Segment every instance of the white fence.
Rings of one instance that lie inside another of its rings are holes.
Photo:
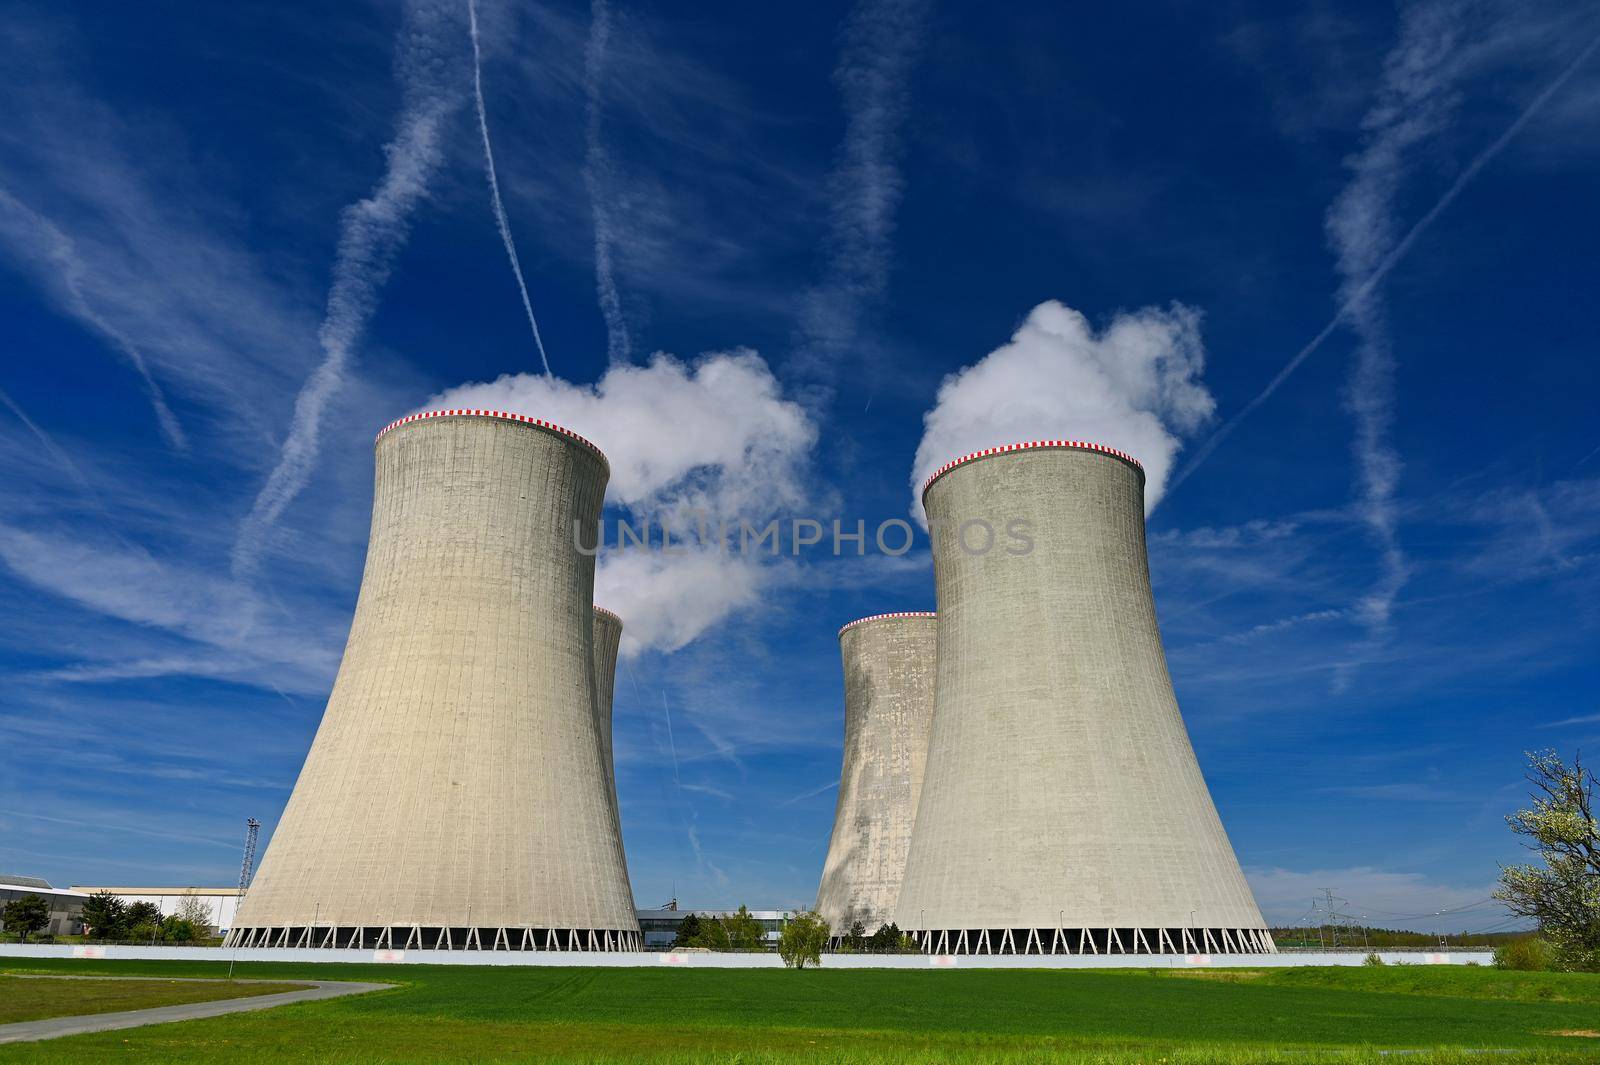
[[[783,962],[776,954],[758,953],[644,952],[537,952],[433,950],[377,950],[189,947],[110,945],[32,945],[0,944],[0,958],[73,958],[113,960],[256,961],[260,962],[601,967],[782,968]],[[1330,953],[1180,955],[1054,956],[824,954],[821,967],[829,969],[1077,969],[1249,968],[1362,965],[1364,953]],[[1378,952],[1386,964],[1433,965],[1491,964],[1492,952],[1463,951],[1446,953]]]

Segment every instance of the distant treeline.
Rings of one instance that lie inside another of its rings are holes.
[[[1440,949],[1442,938],[1451,948],[1468,947],[1493,947],[1530,938],[1536,935],[1535,930],[1496,932],[1456,932],[1444,934],[1348,925],[1325,925],[1320,927],[1282,927],[1269,929],[1279,949],[1328,949],[1336,944],[1341,949]]]

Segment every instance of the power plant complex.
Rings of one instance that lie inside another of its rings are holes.
[[[1176,703],[1159,634],[1146,561],[1143,468],[1131,457],[1097,444],[1045,441],[988,449],[949,462],[925,484],[937,610],[868,616],[839,630],[845,693],[845,741],[836,815],[816,905],[836,938],[894,923],[930,954],[1275,953],[1205,784]],[[612,699],[623,620],[593,603],[595,554],[575,543],[576,530],[598,527],[609,470],[605,455],[578,434],[539,419],[497,411],[452,409],[409,415],[378,434],[369,550],[346,649],[310,752],[227,940],[241,947],[623,951],[644,949],[624,853],[612,742]]]
[[[857,636],[908,623],[893,617],[867,619],[840,632],[846,672],[846,739],[838,811],[817,908],[827,916],[868,922],[888,914],[928,952],[943,954],[1274,953],[1274,946],[1217,814],[1179,713],[1158,630],[1145,551],[1143,468],[1132,457],[1100,445],[1071,441],[1041,441],[988,449],[956,459],[938,470],[922,488],[934,559],[937,620],[927,617],[914,661],[906,637],[895,651]],[[932,714],[916,725],[906,708],[924,705],[932,673]],[[926,752],[899,762],[899,750],[924,735]],[[907,843],[905,800],[909,791],[916,808]],[[1016,542],[997,545],[996,529],[1013,530]]]

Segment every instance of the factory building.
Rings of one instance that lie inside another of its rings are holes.
[[[834,824],[816,906],[817,911],[829,924],[835,943],[857,925],[868,935],[893,922],[922,783],[934,705],[937,620],[932,612],[904,612],[870,616],[847,624],[839,632],[845,691],[845,733],[841,775]]]
[[[1097,444],[1044,441],[990,449],[956,459],[931,476],[921,496],[931,527],[937,611],[936,691],[920,798],[896,911],[897,923],[935,953],[1262,953],[1275,951],[1200,772],[1169,678],[1150,586],[1145,545],[1143,468],[1131,457]],[[1021,527],[1032,545],[994,543],[994,531]]]
[[[412,415],[386,427],[376,440],[374,502],[366,567],[347,645],[318,733],[227,941],[246,946],[615,950],[641,946],[611,784],[612,777],[599,698],[593,601],[594,557],[574,545],[574,529],[596,527],[610,469],[597,447],[567,429],[521,415],[459,409]]]

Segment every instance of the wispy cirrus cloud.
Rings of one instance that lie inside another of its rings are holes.
[[[1352,448],[1357,463],[1359,507],[1379,553],[1382,575],[1356,605],[1369,628],[1380,634],[1389,623],[1394,600],[1407,579],[1408,568],[1399,539],[1394,501],[1402,464],[1390,437],[1395,414],[1393,341],[1377,289],[1366,284],[1399,240],[1395,203],[1413,167],[1413,153],[1448,125],[1456,106],[1455,80],[1461,72],[1460,49],[1463,9],[1449,0],[1416,4],[1403,13],[1399,40],[1387,60],[1378,98],[1362,123],[1365,134],[1363,147],[1347,161],[1352,178],[1329,209],[1325,223],[1341,280],[1338,301],[1358,342],[1344,401],[1356,422]]]
[[[323,358],[298,392],[291,423],[276,463],[241,526],[231,557],[234,574],[243,577],[253,573],[268,547],[273,526],[306,485],[319,456],[323,416],[341,386],[396,259],[408,238],[412,214],[428,192],[429,184],[443,157],[443,126],[461,102],[466,83],[461,61],[453,60],[459,20],[427,0],[412,0],[408,7],[395,62],[403,99],[395,135],[385,148],[387,168],[370,195],[345,208],[323,322],[317,334]]]
[[[597,297],[607,331],[607,349],[610,362],[625,361],[631,356],[631,340],[615,276],[614,256],[617,238],[612,204],[614,169],[604,138],[603,126],[606,81],[605,76],[612,30],[612,10],[608,0],[592,0],[590,30],[584,53],[585,139],[584,183],[588,193],[594,236],[594,267]]]
[[[909,79],[924,38],[927,6],[924,0],[861,0],[846,20],[834,78],[846,115],[846,129],[828,185],[832,207],[824,277],[807,295],[802,309],[800,368],[830,379],[838,370],[831,364],[852,348],[864,313],[886,293],[892,260],[892,236],[905,182],[901,165],[905,119],[910,103]]]

